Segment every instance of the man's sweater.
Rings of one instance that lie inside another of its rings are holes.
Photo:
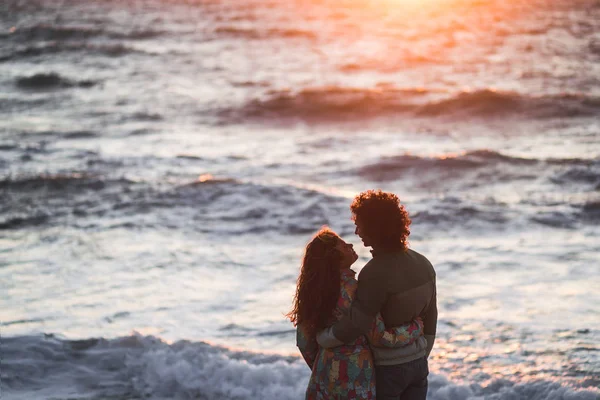
[[[375,252],[372,260],[367,263],[358,276],[358,291],[349,314],[319,336],[319,344],[330,348],[337,342],[351,343],[360,335],[368,333],[377,312],[381,312],[387,327],[399,326],[418,317],[423,319],[425,337],[408,346],[392,348],[372,346],[376,365],[397,365],[417,359],[429,354],[435,339],[437,319],[436,288],[436,275],[432,264],[422,255],[410,249],[386,252]]]

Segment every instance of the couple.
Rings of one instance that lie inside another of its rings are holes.
[[[358,194],[351,206],[352,216],[356,226],[356,233],[367,247],[372,247],[373,258],[366,264],[356,280],[350,267],[358,258],[352,247],[327,227],[322,228],[306,247],[292,310],[287,316],[297,327],[297,343],[302,355],[312,371],[305,399],[410,399],[426,399],[428,368],[427,360],[435,339],[437,317],[435,272],[430,262],[423,256],[407,247],[411,219],[395,194],[371,190]]]

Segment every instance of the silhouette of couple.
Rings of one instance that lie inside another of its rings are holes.
[[[408,248],[410,217],[395,194],[372,190],[358,194],[351,205],[352,216],[356,226],[356,233],[367,247],[372,247],[372,258],[361,271],[357,279],[350,267],[358,258],[353,248],[328,227],[323,227],[306,246],[292,310],[287,316],[297,327],[297,345],[312,372],[306,393],[306,399],[395,399],[410,400],[425,399],[427,394],[428,358],[435,339],[437,316],[436,293],[436,276],[432,264],[422,255]]]

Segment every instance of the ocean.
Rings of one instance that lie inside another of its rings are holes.
[[[371,256],[355,234],[349,206],[357,192],[379,188],[397,193],[412,217],[410,247],[431,259],[438,273],[438,337],[430,361],[430,400],[600,399],[600,3],[596,0],[3,0],[0,5],[0,398],[5,399],[302,399],[310,372],[295,347],[295,329],[283,315],[290,310],[304,245],[326,223],[356,247],[358,272]]]

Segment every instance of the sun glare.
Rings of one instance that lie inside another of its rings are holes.
[[[405,13],[410,12],[410,19],[413,15],[418,16],[423,12],[444,12],[452,8],[452,5],[457,6],[457,0],[365,0],[350,0],[353,5],[374,10],[384,10],[400,16],[404,15],[408,17]]]
[[[414,4],[416,5],[444,1],[442,0],[385,0],[390,3],[403,4]]]
[[[413,7],[422,6],[429,6],[435,4],[440,5],[448,1],[446,0],[384,0],[384,2],[389,4],[393,6],[409,6]]]

